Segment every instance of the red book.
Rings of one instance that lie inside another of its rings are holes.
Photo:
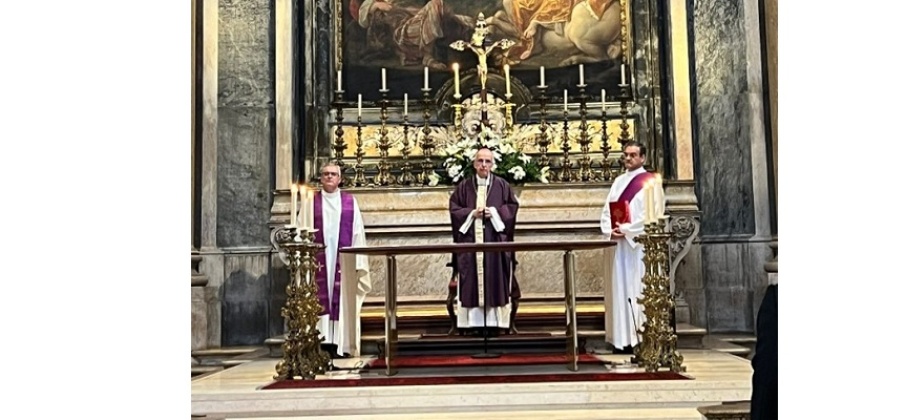
[[[629,223],[631,219],[629,208],[629,201],[616,201],[608,203],[611,217],[611,227],[616,227],[618,223]]]

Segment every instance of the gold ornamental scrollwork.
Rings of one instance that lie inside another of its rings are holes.
[[[289,379],[312,380],[332,369],[330,355],[321,349],[322,335],[316,327],[322,309],[317,293],[316,276],[319,266],[315,256],[325,248],[323,244],[314,243],[315,231],[311,229],[299,229],[289,226],[275,230],[272,240],[282,254],[282,259],[289,267],[291,280],[286,288],[287,300],[281,311],[288,330],[282,349],[283,354],[282,359],[276,366],[276,379]]]
[[[662,367],[667,367],[674,372],[684,372],[683,357],[677,350],[677,335],[672,323],[671,316],[675,303],[672,295],[669,274],[669,241],[670,235],[665,228],[666,223],[660,222],[645,225],[645,234],[636,239],[645,246],[643,260],[646,269],[643,278],[643,292],[638,301],[644,308],[646,318],[640,333],[642,342],[635,348],[636,362],[648,372],[656,372]]]

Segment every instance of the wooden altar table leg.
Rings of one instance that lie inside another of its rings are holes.
[[[396,375],[397,371],[394,365],[395,353],[395,346],[397,342],[397,327],[396,323],[397,307],[396,299],[397,293],[397,281],[396,283],[397,272],[396,259],[394,255],[387,255],[386,260],[386,274],[385,301],[385,355],[386,375],[391,376]]]
[[[567,321],[566,330],[566,334],[568,341],[566,347],[567,366],[570,371],[578,371],[578,347],[577,326],[576,293],[574,275],[574,256],[571,250],[566,250],[564,256],[564,276],[565,300]]]

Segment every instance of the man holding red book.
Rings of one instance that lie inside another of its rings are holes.
[[[610,239],[616,242],[613,259],[611,284],[605,284],[605,339],[617,349],[627,352],[632,352],[633,347],[639,344],[638,330],[645,321],[644,311],[637,301],[642,293],[642,280],[645,270],[643,260],[644,246],[636,241],[637,236],[643,234],[646,215],[646,205],[654,205],[646,202],[646,194],[640,194],[644,188],[653,188],[651,181],[655,176],[643,168],[646,158],[646,146],[640,143],[631,141],[624,145],[623,152],[624,165],[627,171],[614,180],[602,211],[600,222],[602,233]]]

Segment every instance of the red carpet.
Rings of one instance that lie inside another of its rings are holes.
[[[468,355],[420,356],[411,356],[397,357],[393,366],[406,368],[439,367],[491,366],[545,365],[554,363],[564,367],[566,363],[566,355],[550,353],[548,354],[505,354],[495,358],[474,358]],[[603,364],[603,361],[589,354],[580,354],[578,363]],[[369,363],[368,368],[373,369],[385,369],[385,361],[382,357]]]
[[[619,381],[656,380],[690,380],[691,378],[678,373],[665,371],[652,373],[641,372],[635,373],[579,373],[508,375],[431,377],[402,377],[398,375],[391,377],[375,377],[358,379],[302,380],[286,380],[276,381],[259,389],[266,390],[309,388],[393,386],[430,385],[492,384],[551,382]]]

